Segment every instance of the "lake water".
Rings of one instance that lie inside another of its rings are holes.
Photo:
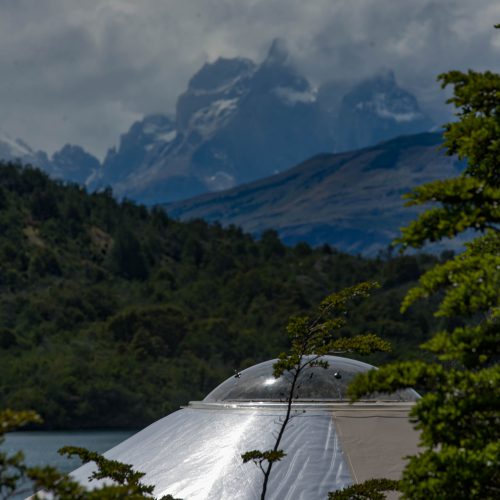
[[[78,458],[69,459],[58,454],[57,450],[66,445],[79,446],[101,453],[113,447],[137,431],[79,431],[49,432],[17,432],[7,434],[5,442],[1,447],[2,452],[6,450],[9,454],[19,451],[24,451],[26,462],[29,466],[40,465],[52,465],[64,472],[70,472],[79,466],[80,462]],[[13,498],[20,499],[26,495],[18,495]]]

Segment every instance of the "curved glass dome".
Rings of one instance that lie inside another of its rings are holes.
[[[205,397],[204,403],[240,402],[261,401],[285,402],[290,387],[291,373],[286,373],[277,379],[273,375],[273,365],[277,360],[269,360],[246,369],[223,382]],[[299,401],[312,401],[329,402],[348,401],[347,392],[347,387],[356,374],[376,368],[372,365],[355,360],[334,356],[324,356],[320,359],[328,362],[328,367],[309,367],[300,375],[294,400]],[[374,393],[363,399],[366,401],[397,401],[412,402],[418,400],[419,396],[413,389],[408,389],[389,394]]]

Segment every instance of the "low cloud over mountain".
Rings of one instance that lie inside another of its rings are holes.
[[[271,175],[321,152],[336,152],[359,148],[399,135],[429,130],[434,124],[421,110],[415,97],[399,87],[392,72],[377,75],[341,93],[332,92],[332,83],[317,89],[289,63],[289,56],[283,42],[275,39],[265,60],[259,66],[247,58],[221,59],[206,64],[191,78],[187,90],[178,98],[175,120],[161,115],[150,116],[135,124],[121,137],[118,149],[110,149],[102,167],[91,180],[90,187],[99,189],[110,184],[118,196],[124,196],[148,203],[178,200],[208,191],[216,191]]]

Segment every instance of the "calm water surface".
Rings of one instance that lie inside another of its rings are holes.
[[[49,465],[54,466],[64,472],[69,472],[79,466],[80,462],[78,458],[69,459],[58,454],[57,450],[65,445],[80,446],[101,453],[113,447],[137,431],[124,431],[80,431],[48,432],[44,431],[36,432],[18,432],[6,434],[6,439],[1,449],[11,453],[18,451],[24,451],[26,462],[29,466],[40,465]],[[25,495],[17,495],[16,499],[23,498]]]

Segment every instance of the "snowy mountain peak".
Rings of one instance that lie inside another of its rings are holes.
[[[53,177],[63,179],[82,184],[85,184],[88,178],[101,168],[99,160],[87,152],[81,146],[67,144],[60,150],[53,154],[48,171]]]
[[[266,58],[258,68],[253,77],[251,83],[251,91],[253,95],[261,95],[270,94],[279,98],[278,101],[286,105],[293,105],[299,103],[313,103],[316,99],[316,89],[313,88],[308,80],[297,71],[289,61],[288,51],[283,40],[279,39],[275,39],[272,44],[268,54]]]
[[[389,70],[385,70],[371,78],[365,80],[358,84],[349,92],[345,96],[343,100],[344,104],[352,109],[367,112],[372,112],[380,117],[394,120],[398,122],[406,122],[415,119],[421,119],[423,115],[420,110],[417,99],[411,94],[400,87],[397,83],[393,72]]]
[[[132,172],[139,166],[146,162],[159,150],[176,140],[177,133],[174,120],[166,115],[158,114],[146,115],[142,120],[132,124],[128,131],[120,136],[120,142],[118,148],[114,147],[109,149],[98,175],[94,175],[89,184],[94,188],[112,184]]]
[[[50,159],[46,153],[42,151],[36,151],[30,147],[27,143],[20,139],[14,139],[7,133],[0,130],[0,160],[13,161],[20,161],[25,164],[30,164],[44,170],[51,176],[58,179],[84,184],[89,176],[101,166],[98,159],[88,153],[81,146],[68,145],[64,146],[61,150],[54,153]]]
[[[339,130],[337,144],[337,150],[355,149],[379,142],[400,135],[411,134],[431,130],[433,123],[421,110],[415,96],[399,86],[393,72],[389,70],[385,70],[376,75],[361,82],[352,88],[342,99],[339,105],[337,116]]]
[[[118,151],[112,149],[104,163],[102,185],[114,185],[115,193],[151,203],[184,198],[203,192],[224,189],[275,173],[316,154],[327,151],[343,151],[364,147],[395,136],[428,130],[433,125],[420,110],[416,98],[398,86],[394,73],[386,70],[354,86],[342,83],[322,86],[319,91],[294,67],[283,40],[275,39],[272,44],[266,58],[258,65],[245,58],[221,58],[205,64],[190,80],[187,88],[177,101],[175,124],[163,124],[151,119],[146,119],[133,125],[128,133],[123,136]],[[166,125],[162,134],[157,131]]]
[[[46,153],[41,151],[36,151],[29,146],[26,142],[18,138],[14,139],[11,135],[0,128],[0,160],[9,161],[19,161],[25,164],[29,164],[48,170],[50,169],[50,162]]]
[[[429,130],[433,125],[420,109],[415,97],[398,86],[394,73],[386,70],[355,85],[346,81],[325,83],[318,91],[294,66],[284,40],[274,39],[264,60],[259,65],[246,58],[220,58],[204,64],[191,78],[185,91],[177,100],[175,118],[159,114],[149,115],[131,125],[128,131],[121,135],[118,146],[109,149],[103,164],[76,146],[66,146],[49,160],[45,154],[35,152],[21,141],[0,137],[0,158],[17,158],[42,167],[54,176],[85,183],[90,190],[111,186],[115,194],[147,203],[154,203],[184,198],[208,191],[217,191],[277,173],[319,153],[358,149],[396,136]]]
[[[188,92],[197,93],[220,93],[234,86],[240,80],[250,76],[254,71],[256,66],[251,60],[244,58],[226,59],[228,58],[219,58],[211,63],[205,63],[201,69],[191,78],[188,84]]]
[[[1,159],[7,160],[24,159],[34,156],[36,154],[34,150],[23,141],[19,139],[15,139],[11,137],[8,133],[0,129],[0,155]]]
[[[208,134],[207,121],[214,120],[226,119],[241,97],[247,94],[249,90],[249,83],[256,69],[256,65],[251,60],[242,58],[230,59],[220,58],[212,63],[207,63],[191,78],[187,90],[178,99],[176,108],[177,114],[177,128],[189,134],[189,130],[196,129],[202,135]]]
[[[266,65],[282,65],[286,64],[289,58],[289,51],[285,40],[281,38],[275,38],[272,42],[266,58],[263,64]]]
[[[406,96],[401,96],[401,98],[397,100],[391,99],[391,96],[385,93],[377,93],[368,101],[362,101],[356,104],[355,109],[369,111],[374,113],[379,117],[395,121],[395,122],[400,123],[408,122],[419,119],[423,117],[422,113],[417,109],[414,102]]]

